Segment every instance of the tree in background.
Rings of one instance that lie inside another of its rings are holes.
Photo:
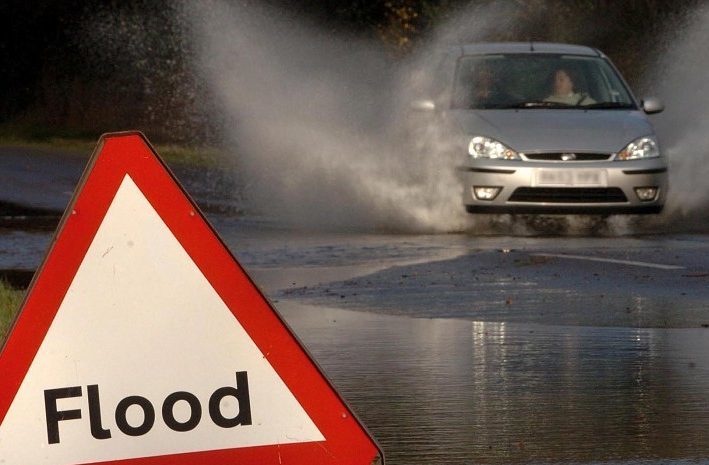
[[[213,131],[209,116],[209,91],[189,70],[191,49],[179,13],[179,3],[163,0],[48,0],[32,4],[22,0],[4,0],[0,5],[0,61],[3,65],[0,81],[3,97],[0,101],[0,124],[14,128],[22,126],[32,128],[30,135],[62,133],[80,135],[94,135],[105,130],[139,125],[157,139],[208,139]],[[679,0],[672,2],[656,0],[518,0],[514,1],[458,0],[250,0],[255,4],[266,4],[286,10],[325,31],[340,36],[364,37],[383,44],[391,51],[392,60],[400,59],[417,50],[420,43],[443,38],[449,41],[465,42],[485,40],[529,40],[579,43],[597,47],[609,55],[633,85],[641,82],[657,54],[702,1],[698,0]]]

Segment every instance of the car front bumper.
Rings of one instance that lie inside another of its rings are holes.
[[[460,168],[464,189],[463,201],[468,212],[478,213],[603,214],[636,214],[659,213],[663,208],[668,188],[667,164],[664,157],[644,160],[589,162],[542,162],[470,159],[466,166]],[[483,200],[476,198],[474,187],[500,187],[500,191],[493,200]],[[640,200],[637,188],[657,188],[656,196],[649,200]]]

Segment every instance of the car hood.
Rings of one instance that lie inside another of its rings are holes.
[[[453,119],[464,133],[471,136],[476,135],[491,137],[520,152],[588,152],[615,153],[622,149],[630,142],[639,137],[654,134],[652,126],[642,112],[621,110],[565,110],[528,109],[524,110],[451,110]]]

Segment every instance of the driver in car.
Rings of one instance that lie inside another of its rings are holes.
[[[551,94],[543,100],[546,102],[558,103],[573,106],[594,104],[595,100],[590,97],[587,93],[576,91],[576,86],[570,70],[561,68],[554,71],[551,77]]]

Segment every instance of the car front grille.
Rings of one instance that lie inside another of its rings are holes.
[[[534,161],[556,161],[577,162],[600,161],[609,160],[613,154],[605,153],[582,153],[561,152],[557,153],[528,153],[523,155],[529,160]]]
[[[507,201],[514,202],[557,203],[618,203],[627,202],[627,198],[621,189],[617,188],[558,188],[522,187],[516,189]]]

